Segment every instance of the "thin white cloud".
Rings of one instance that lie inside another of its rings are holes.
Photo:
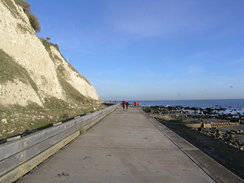
[[[137,3],[128,3],[124,4],[119,2],[115,8],[113,5],[113,11],[110,13],[113,14],[112,20],[118,28],[127,33],[137,35],[144,37],[159,36],[164,36],[176,33],[180,33],[193,30],[203,29],[209,26],[213,20],[208,19],[207,15],[200,14],[200,13],[195,16],[196,10],[195,10],[198,4],[193,2],[189,3],[182,1],[141,1]]]

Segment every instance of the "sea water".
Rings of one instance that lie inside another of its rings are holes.
[[[235,112],[244,113],[244,99],[213,99],[209,100],[143,100],[139,101],[137,100],[133,101],[129,101],[129,103],[133,105],[133,102],[140,102],[140,104],[142,107],[149,106],[147,107],[154,106],[178,106],[189,107],[208,108],[226,108],[227,111],[226,112],[232,111],[234,110]]]
[[[218,108],[220,107],[230,109],[228,108],[237,109],[244,109],[244,99],[214,99],[210,100],[151,100],[139,101],[141,104],[141,106],[157,106],[155,105],[162,106],[176,106],[191,107],[208,108],[206,107],[214,108]]]

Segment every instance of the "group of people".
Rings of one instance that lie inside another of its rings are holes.
[[[122,104],[123,109],[128,109],[129,104],[130,105],[128,101],[124,100],[123,99]],[[134,107],[139,107],[140,106],[140,102],[135,102],[133,103]]]
[[[123,99],[122,104],[123,109],[128,109],[129,103],[130,102],[124,100]]]

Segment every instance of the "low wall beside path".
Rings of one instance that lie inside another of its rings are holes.
[[[67,144],[83,133],[88,129],[94,125],[103,118],[112,112],[117,108],[118,104],[117,105],[113,105],[98,111],[88,114],[84,116],[78,116],[73,119],[63,123],[62,122],[58,123],[52,127],[45,129],[23,137],[0,145],[0,183],[8,183],[13,182],[17,180],[30,171],[49,157],[58,151]]]

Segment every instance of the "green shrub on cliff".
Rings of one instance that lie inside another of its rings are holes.
[[[29,14],[28,17],[31,25],[34,29],[36,32],[40,32],[41,28],[38,18],[34,15],[33,14]]]
[[[31,25],[36,32],[40,32],[41,28],[40,23],[38,19],[35,15],[31,13],[30,6],[31,5],[24,0],[14,0],[17,5],[21,6],[28,17]]]

